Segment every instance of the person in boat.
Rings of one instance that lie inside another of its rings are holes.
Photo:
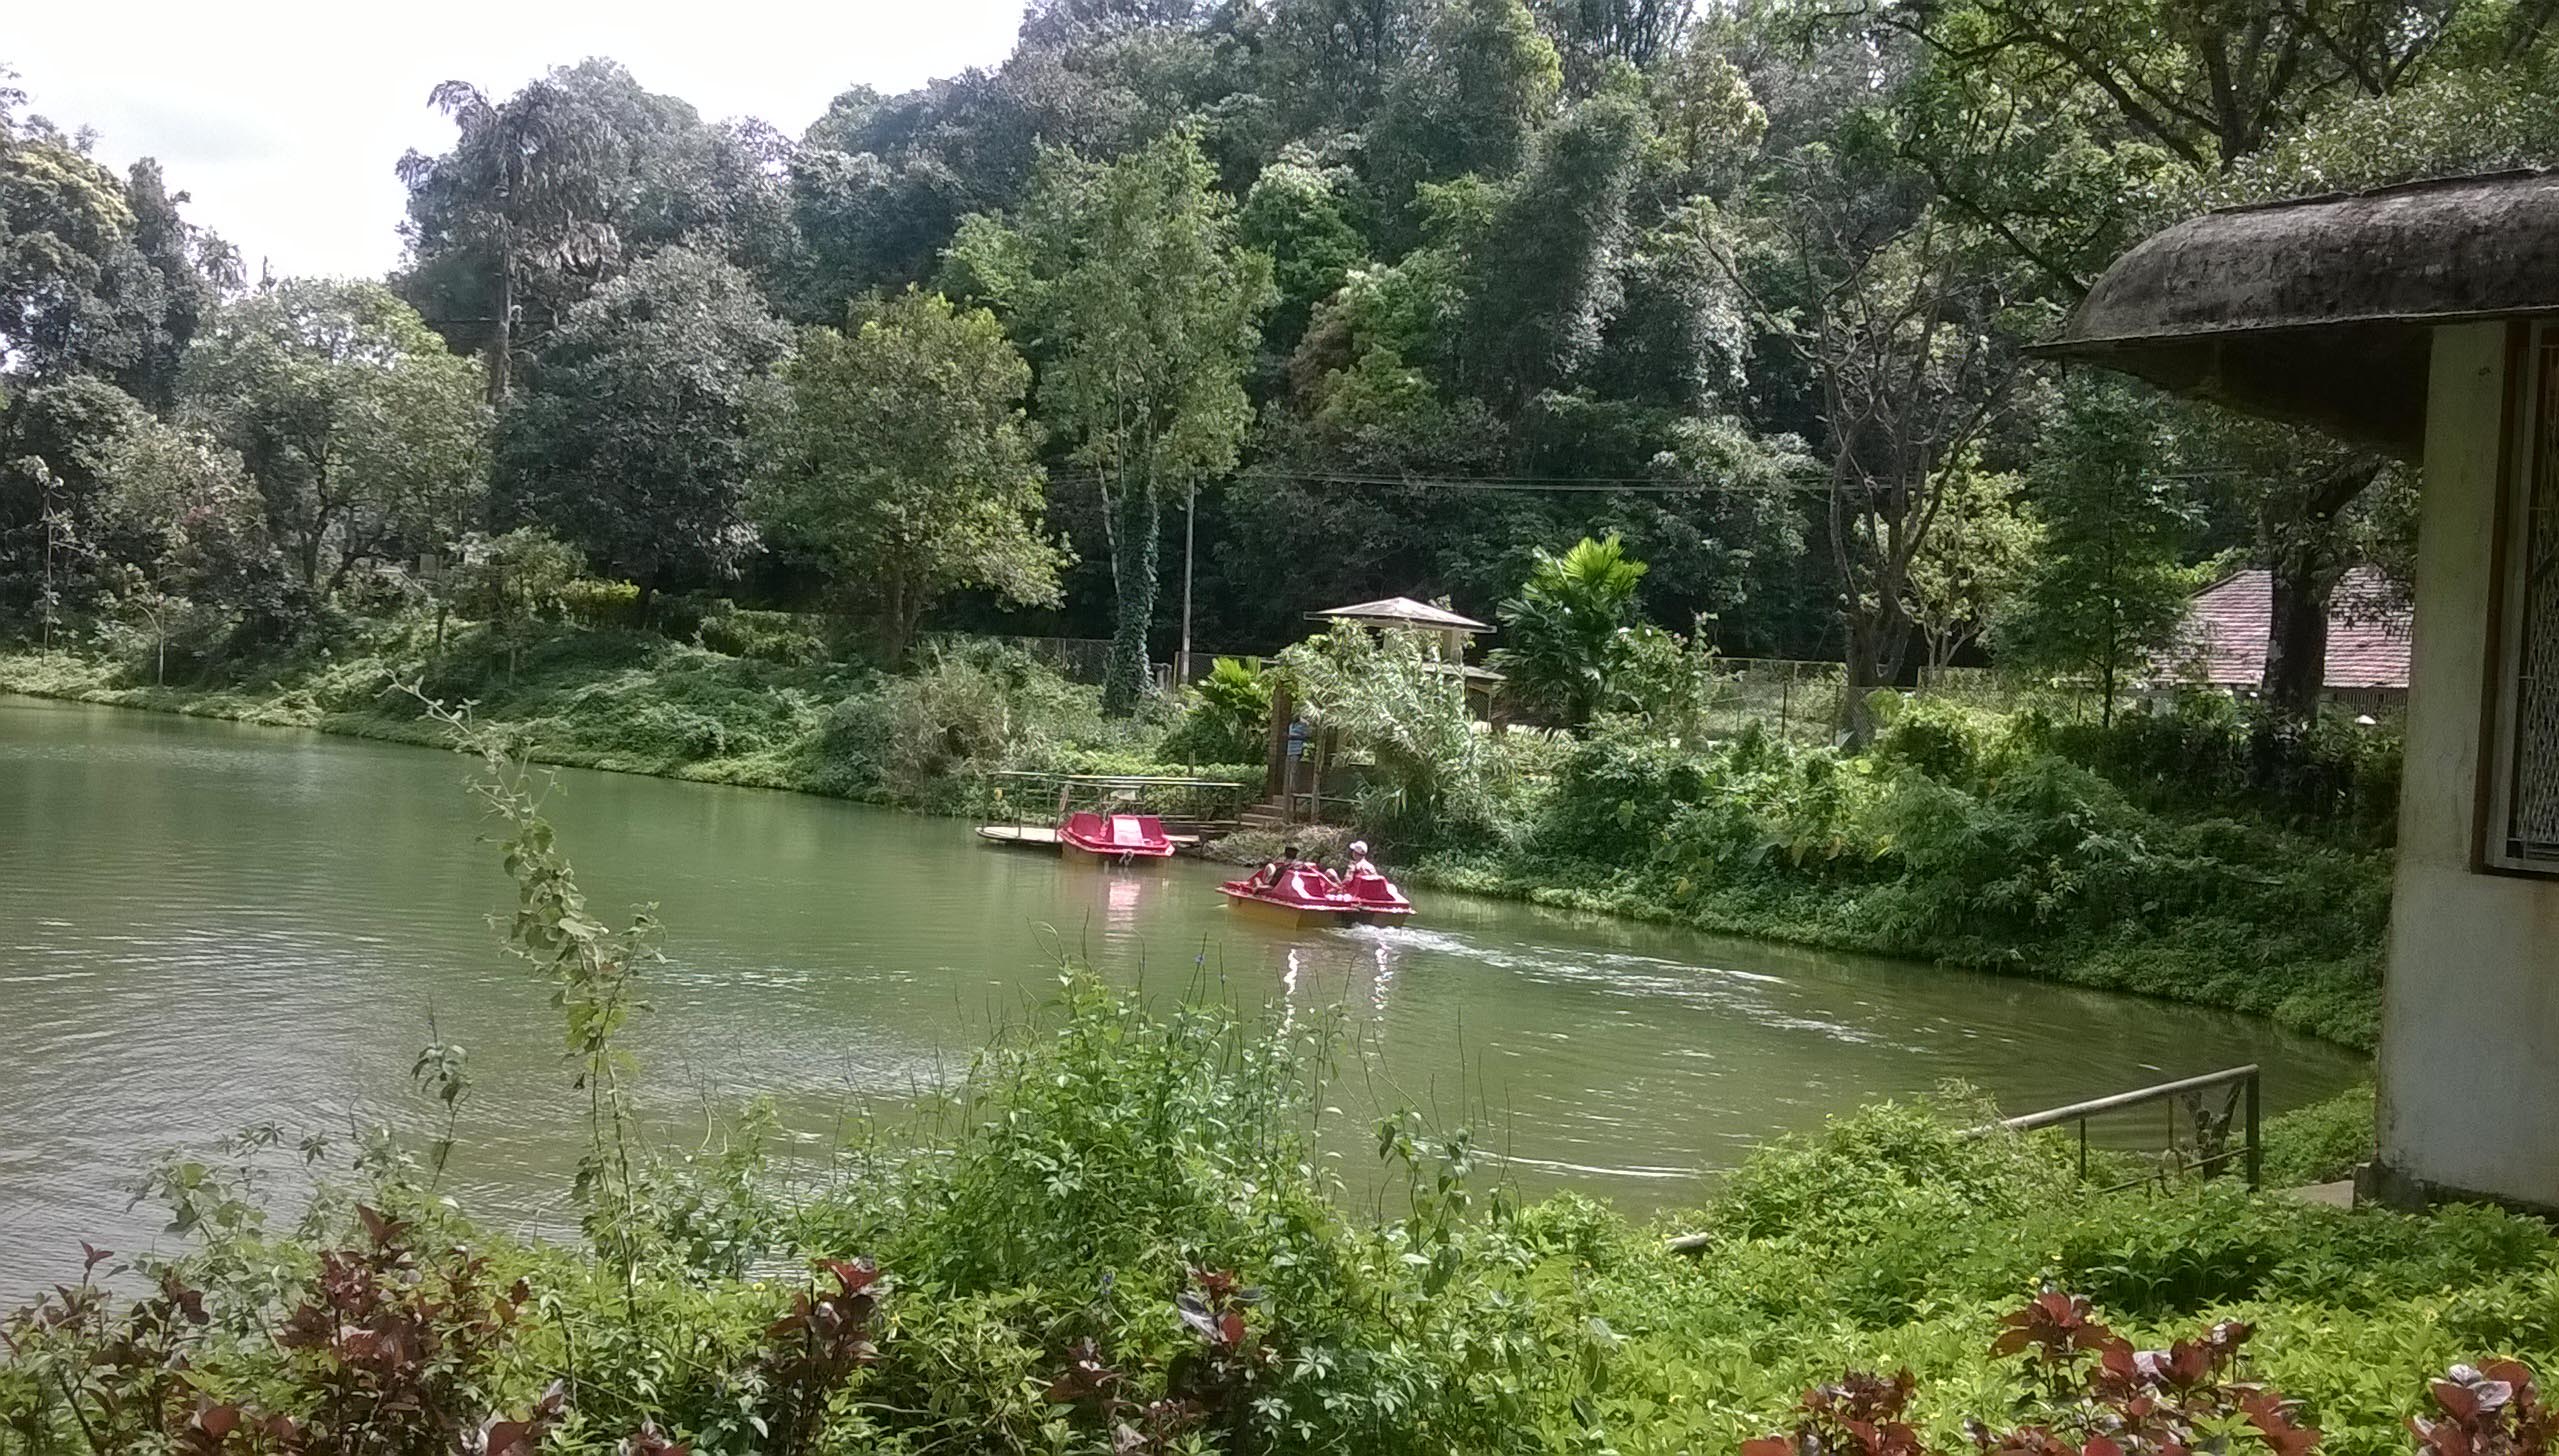
[[[1278,857],[1268,861],[1256,871],[1248,882],[1253,889],[1267,889],[1276,886],[1287,872],[1298,863],[1299,852],[1296,844],[1285,845]]]
[[[1369,848],[1364,841],[1354,841],[1348,848],[1346,869],[1338,884],[1339,889],[1363,899],[1393,899],[1398,897],[1391,884],[1376,867],[1370,857]],[[1383,888],[1383,896],[1363,893],[1360,888],[1364,883]]]

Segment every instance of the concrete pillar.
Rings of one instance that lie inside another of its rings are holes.
[[[2495,550],[2507,384],[2507,324],[2439,326],[2433,339],[2412,648],[2412,672],[2380,1054],[2380,1157],[2374,1189],[2401,1198],[2474,1194],[2534,1207],[2559,1208],[2559,880],[2487,873],[2479,868],[2482,745],[2490,677],[2491,610],[2500,569]]]

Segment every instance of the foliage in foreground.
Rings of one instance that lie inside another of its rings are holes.
[[[596,1183],[584,1197],[598,1242],[531,1244],[470,1223],[434,1196],[425,1171],[378,1143],[298,1222],[269,1221],[218,1166],[162,1188],[188,1200],[198,1237],[174,1255],[91,1255],[91,1268],[4,1327],[0,1444],[17,1451],[636,1453],[1014,1451],[1726,1452],[1779,1424],[1804,1386],[1864,1391],[1842,1368],[1903,1369],[1881,1448],[1796,1438],[1788,1450],[1883,1456],[1970,1448],[1967,1421],[2071,1435],[2066,1446],[1995,1445],[2001,1451],[2094,1452],[2052,1412],[2111,1420],[2136,1390],[2091,1407],[2045,1363],[2018,1364],[2010,1313],[2042,1286],[2079,1291],[2117,1325],[2141,1389],[2185,1399],[2241,1381],[2228,1427],[2252,1442],[2261,1387],[2282,1393],[2280,1454],[2313,1427],[2341,1454],[2407,1451],[2409,1418],[2472,1420],[2426,1385],[2449,1368],[2457,1391],[2559,1359],[2559,1247],[2538,1223],[2476,1208],[2424,1218],[2312,1208],[2215,1184],[2178,1197],[2086,1199],[2057,1150],[2019,1139],[1965,1139],[1968,1106],[1882,1105],[1761,1153],[1685,1226],[1711,1235],[1705,1258],[1686,1258],[1602,1206],[1570,1196],[1518,1208],[1487,1181],[1469,1138],[1389,1121],[1378,1143],[1404,1190],[1379,1217],[1340,1212],[1311,1147],[1324,1042],[1197,1007],[1154,1014],[1078,975],[1047,1013],[985,1051],[935,1128],[842,1150],[822,1178],[789,1186],[744,1157],[645,1161],[629,1184]],[[2091,1305],[2046,1298],[2023,1317],[2093,1322]],[[2111,1370],[2117,1343],[2094,1335],[2071,1349]],[[2201,1328],[2208,1362],[2198,1375],[2174,1342]],[[2111,1433],[2125,1453],[2180,1450]],[[2228,1320],[2252,1329],[2241,1366]]]

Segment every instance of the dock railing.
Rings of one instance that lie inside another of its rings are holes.
[[[2077,1129],[2079,1177],[2086,1180],[2089,1154],[2088,1122],[2091,1118],[2156,1103],[2166,1104],[2168,1152],[2178,1151],[2178,1113],[2183,1108],[2194,1134],[2194,1158],[2182,1166],[2206,1175],[2235,1158],[2242,1161],[2247,1185],[2253,1192],[2263,1185],[2261,1069],[2251,1064],[2010,1118],[1976,1132],[1996,1129],[2023,1133],[2075,1123]],[[2098,1190],[2102,1193],[2121,1191],[2157,1180],[2156,1173]],[[2220,1110],[2208,1106],[2205,1095],[2217,1089],[2227,1089]],[[2233,1120],[2239,1120],[2238,1146],[2232,1146]]]
[[[2092,1118],[2155,1104],[2165,1104],[2169,1155],[2180,1154],[2178,1113],[2183,1110],[2193,1134],[2194,1157],[2179,1162],[2177,1168],[2206,1176],[2233,1159],[2241,1160],[2249,1190],[2261,1189],[2263,1173],[2261,1074],[2258,1065],[2250,1064],[2004,1119],[1968,1130],[1968,1136],[2031,1132],[2076,1124],[2078,1177],[2087,1181],[2090,1148],[2088,1124]],[[1672,1237],[1667,1244],[1673,1252],[1698,1253],[1711,1246],[1715,1236],[1701,1233]],[[2094,1190],[2103,1195],[2166,1181],[2169,1169]],[[2220,1109],[2212,1108],[2206,1098],[2217,1089],[2225,1089]]]

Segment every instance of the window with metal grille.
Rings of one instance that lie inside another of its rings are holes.
[[[2498,716],[2486,856],[2497,867],[2559,875],[2559,330],[2547,325],[2535,329],[2523,438],[2503,524],[2504,575],[2500,681],[2494,685]]]

